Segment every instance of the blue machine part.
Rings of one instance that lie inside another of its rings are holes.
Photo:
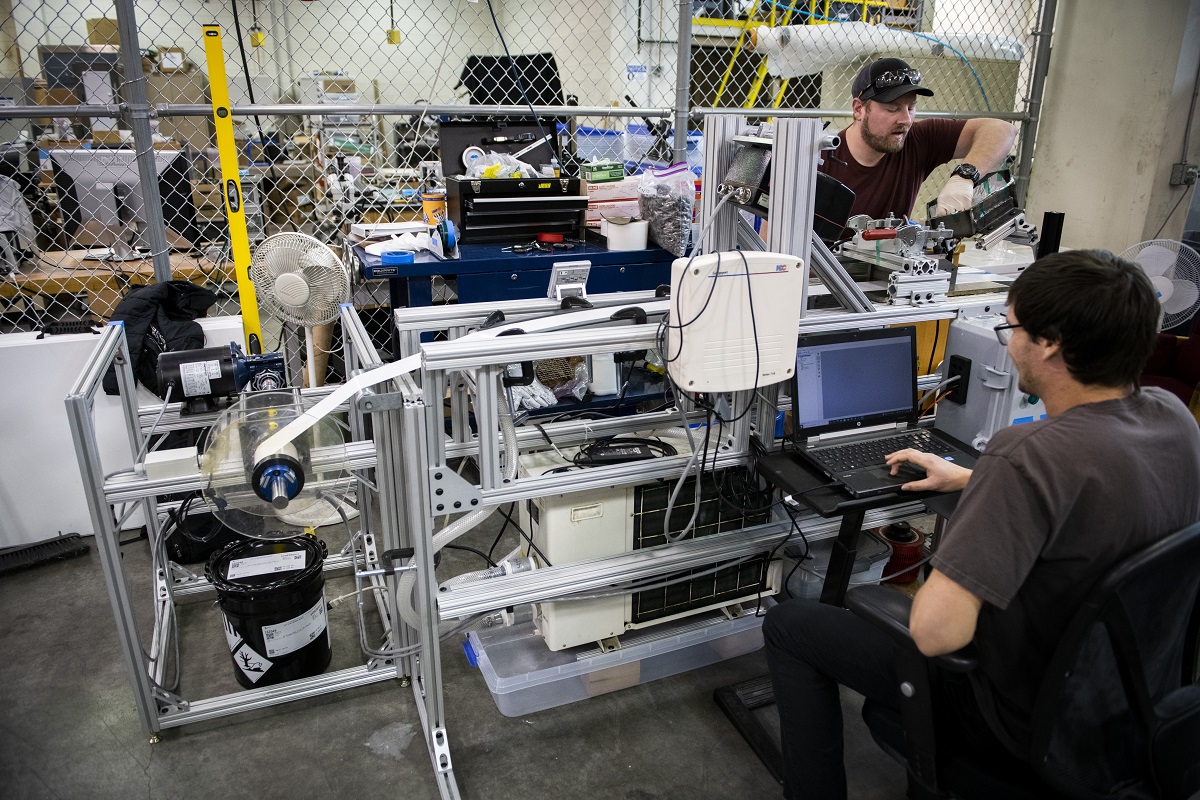
[[[287,382],[283,353],[270,353],[246,356],[238,343],[232,341],[230,346],[237,391],[252,390],[250,391],[276,390],[286,388]]]
[[[252,477],[252,487],[259,497],[269,502],[277,509],[283,509],[298,496],[304,485],[304,475],[300,463],[289,456],[279,455],[264,460],[255,467]]]

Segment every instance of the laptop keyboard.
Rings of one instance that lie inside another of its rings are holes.
[[[810,449],[809,453],[821,461],[834,472],[843,472],[851,469],[872,467],[884,464],[886,455],[906,448],[910,448],[938,455],[952,453],[953,449],[931,435],[928,431],[920,430],[877,439],[834,446]]]

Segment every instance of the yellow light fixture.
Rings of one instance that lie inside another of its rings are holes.
[[[393,28],[386,31],[386,40],[389,45],[399,45],[402,41],[402,31]]]
[[[264,46],[266,39],[266,33],[256,26],[251,28],[249,33],[251,46],[254,47],[260,47]]]

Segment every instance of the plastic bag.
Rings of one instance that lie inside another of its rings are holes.
[[[643,174],[639,187],[639,216],[649,222],[650,233],[656,243],[677,257],[684,256],[689,246],[695,194],[695,178],[686,163],[677,163],[665,168],[652,168]]]
[[[467,173],[467,178],[532,178],[538,175],[532,166],[506,153],[498,153],[492,152],[477,158],[472,161]]]

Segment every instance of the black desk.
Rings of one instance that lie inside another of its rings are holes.
[[[951,515],[961,493],[903,492],[858,499],[831,483],[826,476],[788,453],[761,454],[758,459],[758,473],[785,493],[802,502],[823,517],[841,516],[839,532],[833,546],[820,600],[826,604],[842,605],[849,585],[866,510],[921,500],[928,510],[944,518]],[[770,736],[754,712],[775,704],[769,675],[714,690],[714,699],[774,777],[782,784],[782,755],[774,738]]]
[[[924,501],[928,510],[947,517],[953,510],[960,493],[923,492],[901,492],[856,499],[815,469],[787,452],[759,456],[758,472],[783,492],[804,503],[822,517],[842,516],[839,531],[833,546],[820,601],[827,604],[842,605],[848,588],[856,555],[858,538],[867,510],[916,501]]]

